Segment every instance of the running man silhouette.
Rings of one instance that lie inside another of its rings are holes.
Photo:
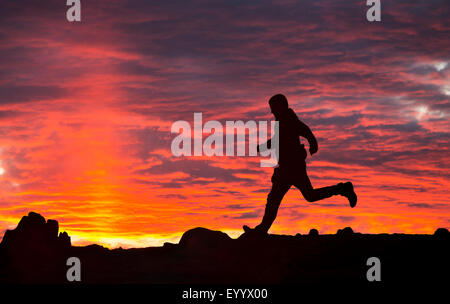
[[[270,228],[276,217],[279,206],[284,196],[291,187],[293,185],[299,189],[306,200],[310,202],[314,202],[320,200],[336,195],[341,195],[347,198],[352,208],[357,204],[357,197],[351,182],[341,183],[331,186],[320,188],[313,188],[306,171],[306,161],[307,153],[303,145],[300,141],[299,136],[306,138],[309,143],[309,149],[311,156],[318,151],[318,147],[317,140],[308,126],[301,122],[293,110],[288,106],[288,102],[285,96],[281,94],[277,94],[270,98],[269,103],[271,111],[279,123],[278,142],[279,146],[278,157],[278,165],[275,169],[271,179],[272,183],[272,188],[267,198],[267,202],[264,215],[261,223],[254,228],[244,225],[245,232],[250,232],[266,234]],[[271,148],[271,142],[276,138],[272,138],[264,144],[258,146],[258,152]]]

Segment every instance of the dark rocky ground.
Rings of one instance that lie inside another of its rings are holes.
[[[378,257],[381,262],[381,278],[383,283],[445,283],[449,275],[449,243],[450,239],[448,230],[440,228],[432,235],[381,234],[373,235],[354,233],[350,228],[346,228],[333,235],[322,235],[312,232],[308,235],[270,235],[263,237],[243,235],[237,239],[232,239],[224,233],[203,228],[195,228],[184,233],[179,244],[166,244],[160,247],[129,249],[109,249],[96,245],[81,247],[71,246],[69,236],[65,233],[58,233],[58,222],[46,219],[35,212],[23,217],[16,229],[6,232],[0,247],[0,283],[67,283],[66,272],[69,267],[65,264],[69,257],[78,257],[81,262],[81,283],[121,284],[126,283],[149,284],[159,283],[218,284],[266,284],[281,283],[285,284],[348,283],[358,283],[367,284],[366,273],[369,268],[366,264],[368,257]]]

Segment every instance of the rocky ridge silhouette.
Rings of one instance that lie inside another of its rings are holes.
[[[68,235],[64,232],[58,234],[59,226],[57,221],[44,219],[39,213],[32,212],[24,216],[14,230],[7,230],[0,245],[0,283],[67,283],[66,272],[68,268],[66,262],[69,257],[78,257],[82,265],[81,283],[246,283],[259,284],[282,283],[355,282],[366,283],[367,259],[374,256],[381,260],[383,269],[383,282],[416,281],[419,280],[440,281],[440,275],[447,276],[449,269],[449,231],[444,228],[437,229],[434,235],[379,234],[372,235],[356,233],[349,227],[339,229],[335,235],[321,235],[316,229],[312,229],[308,235],[275,235],[257,236],[245,234],[234,240],[222,232],[199,227],[188,230],[182,236],[178,244],[166,243],[161,247],[122,249],[110,249],[97,245],[81,246],[72,246]]]

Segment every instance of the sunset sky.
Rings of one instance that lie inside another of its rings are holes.
[[[81,22],[68,22],[66,18],[66,0],[31,1],[1,0],[0,5],[0,233],[15,228],[21,217],[32,210],[59,222],[60,229],[67,231],[75,245],[97,243],[110,247],[142,247],[177,241],[184,231],[199,226],[226,232],[235,237],[241,233],[242,225],[256,226],[262,217],[273,169],[260,167],[260,157],[173,157],[170,148],[174,135],[170,131],[172,123],[179,120],[193,121],[193,112],[203,112],[203,120],[273,120],[267,102],[276,92],[285,94],[299,118],[310,126],[319,141],[319,152],[308,160],[308,170],[313,186],[320,187],[351,179],[359,196],[358,205],[352,210],[345,198],[338,196],[314,203],[307,202],[296,188],[292,188],[283,201],[271,232],[283,234],[307,233],[312,227],[328,234],[347,226],[364,233],[432,233],[439,227],[450,228],[450,6],[448,0],[397,1],[382,0],[382,22],[367,22],[365,0],[241,1],[230,0],[170,1],[81,0]]]

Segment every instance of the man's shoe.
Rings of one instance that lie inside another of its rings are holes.
[[[348,200],[351,208],[355,207],[357,202],[357,196],[354,190],[353,184],[351,182],[347,182],[342,184],[342,195],[346,197],[347,197]]]
[[[253,231],[253,229],[246,225],[244,225],[243,228],[244,232],[247,233],[251,232],[252,229]]]

